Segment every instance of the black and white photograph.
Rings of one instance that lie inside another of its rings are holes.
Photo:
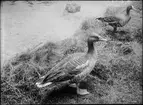
[[[143,87],[142,68],[142,46],[143,42],[142,27],[142,0],[95,0],[89,1],[67,0],[63,1],[57,0],[5,0],[7,1],[2,0],[1,3],[0,23],[1,39],[1,105],[29,105],[62,104],[142,104]]]

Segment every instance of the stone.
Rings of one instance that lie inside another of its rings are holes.
[[[69,13],[73,13],[80,12],[81,6],[80,6],[75,3],[70,3],[72,4],[67,4],[65,8],[65,10]]]

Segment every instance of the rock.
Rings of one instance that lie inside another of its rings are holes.
[[[82,6],[80,6],[75,3],[70,3],[72,4],[67,4],[65,8],[65,10],[69,13],[75,13],[80,11],[81,7]]]

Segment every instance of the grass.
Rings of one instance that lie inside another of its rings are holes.
[[[61,104],[83,104],[81,103],[87,104],[91,103],[92,104],[119,104],[117,103],[126,104],[142,104],[142,43],[142,26],[139,24],[143,21],[133,13],[132,15],[133,19],[124,27],[118,30],[117,34],[113,34],[110,29],[104,27],[104,24],[100,23],[100,22],[93,18],[88,19],[84,21],[81,25],[81,29],[74,34],[74,38],[69,38],[57,43],[48,42],[42,46],[36,49],[31,51],[29,50],[18,55],[8,61],[7,63],[2,66],[1,73],[1,101],[2,105],[19,104],[46,104],[50,103]],[[86,78],[88,89],[91,94],[87,96],[78,96],[75,89],[67,86],[63,87],[60,89],[55,88],[50,90],[46,88],[40,89],[35,86],[36,81],[55,65],[58,62],[69,54],[80,52],[84,52],[87,50],[87,46],[85,42],[88,36],[86,36],[93,32],[95,32],[103,36],[113,40],[108,43],[98,43],[94,46],[98,49],[99,57],[95,66],[95,67],[91,73],[91,75],[96,78],[91,78],[90,76]]]

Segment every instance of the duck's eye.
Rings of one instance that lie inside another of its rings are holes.
[[[95,37],[94,40],[99,40],[99,37]]]

